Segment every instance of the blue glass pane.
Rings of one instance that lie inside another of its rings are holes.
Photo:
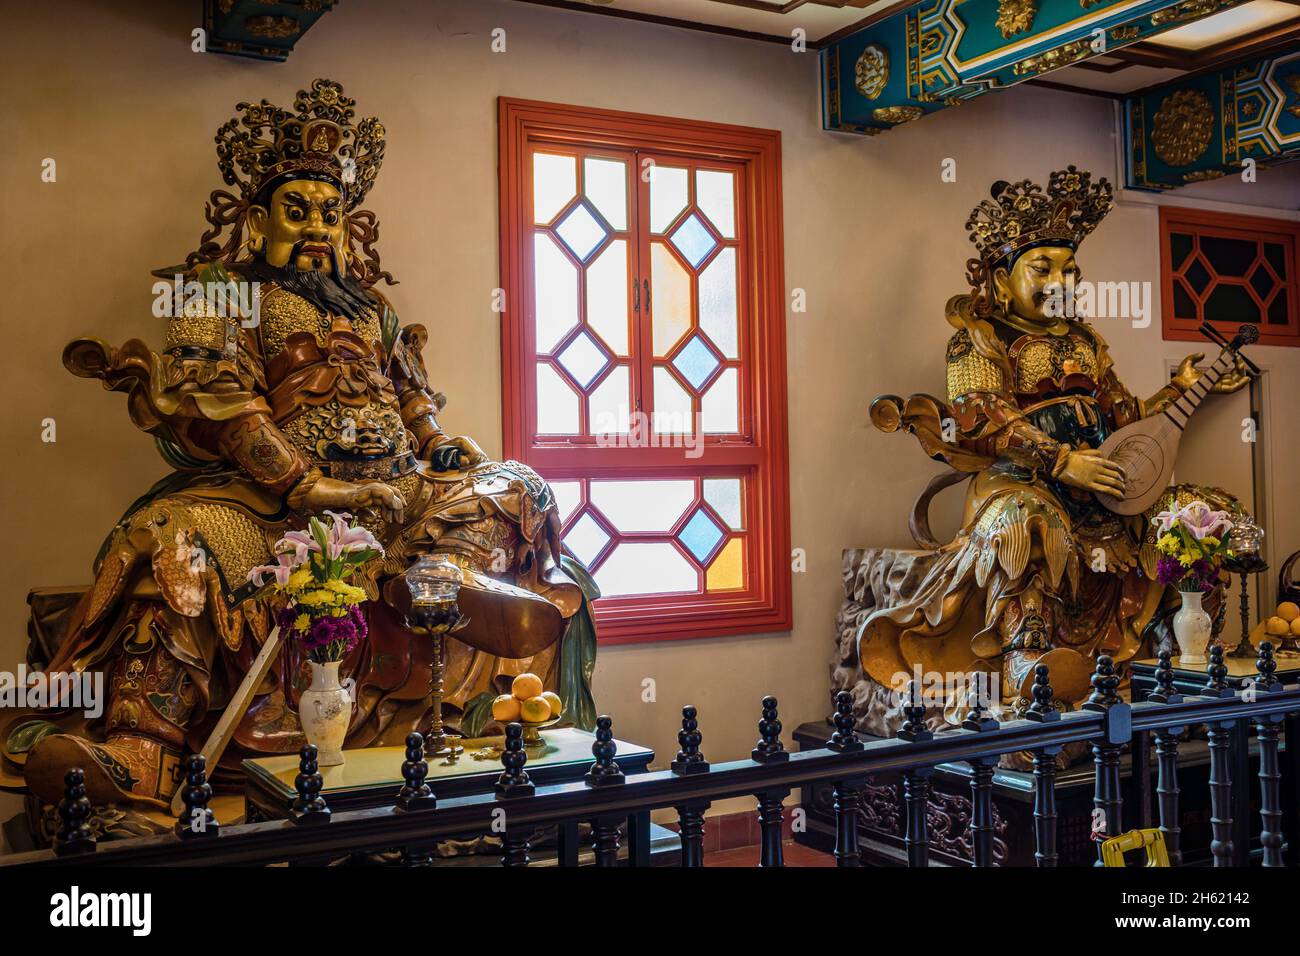
[[[580,203],[558,226],[556,230],[562,240],[579,259],[585,261],[606,236],[606,232],[604,228],[587,209],[585,205]]]
[[[716,242],[708,231],[704,228],[696,214],[692,213],[670,237],[672,242],[693,267],[697,267],[716,246]]]
[[[701,340],[698,336],[694,336],[673,360],[673,364],[677,369],[697,391],[719,365],[719,361],[708,347]]]
[[[713,551],[723,537],[723,533],[712,519],[703,510],[697,510],[678,536],[679,540],[696,559],[702,563]]]

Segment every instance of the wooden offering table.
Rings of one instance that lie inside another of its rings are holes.
[[[392,805],[402,784],[401,767],[406,755],[404,745],[346,750],[344,765],[319,768],[325,784],[320,793],[333,812]],[[502,736],[461,740],[465,752],[454,759],[430,759],[426,781],[438,800],[491,792],[503,768],[499,758]],[[294,781],[300,767],[297,754],[243,760],[242,767],[246,776],[245,813],[248,822],[288,818],[296,793]],[[527,774],[537,786],[581,782],[593,762],[593,733],[571,728],[555,728],[543,732],[544,747],[528,749]],[[638,811],[627,816],[627,852],[637,866],[651,865],[651,827],[649,811]],[[618,764],[626,776],[647,773],[655,752],[635,744],[616,740]],[[557,828],[559,860],[565,865],[578,865],[579,845],[577,821]],[[496,747],[495,756],[475,757],[476,753]],[[677,848],[676,834],[666,834],[673,849]]]

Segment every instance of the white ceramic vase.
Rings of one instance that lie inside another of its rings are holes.
[[[308,742],[316,746],[318,751],[318,765],[322,767],[343,765],[344,761],[342,749],[350,722],[352,705],[351,695],[339,682],[340,661],[324,663],[310,662],[311,684],[299,697],[299,716],[301,725]]]
[[[1207,662],[1206,651],[1211,635],[1211,620],[1209,615],[1202,607],[1202,591],[1181,591],[1182,608],[1174,614],[1173,628],[1178,647],[1180,664],[1200,664]]]

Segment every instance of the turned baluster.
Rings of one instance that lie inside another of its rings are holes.
[[[423,735],[417,732],[411,732],[406,738],[405,760],[400,767],[404,783],[398,794],[397,807],[403,811],[423,810],[436,808],[436,798],[427,782],[428,764],[425,758],[425,743]]]
[[[510,722],[506,728],[505,741],[501,757],[503,770],[494,786],[497,799],[506,801],[529,797],[535,793],[535,787],[526,770],[527,753],[522,740],[523,728],[519,722]],[[508,809],[502,808],[505,815],[502,845],[502,867],[526,866],[531,862],[529,857],[531,828],[516,828],[510,824]]]
[[[1122,745],[1130,736],[1131,722],[1129,709],[1116,692],[1120,682],[1112,658],[1103,654],[1097,658],[1095,671],[1091,678],[1092,692],[1081,708],[1105,713],[1102,737],[1094,741],[1092,747],[1094,758],[1094,817],[1101,816],[1093,830],[1104,837],[1122,834],[1120,774],[1120,756]],[[1101,866],[1100,841],[1098,842],[1096,866]]]
[[[1282,831],[1281,774],[1279,755],[1279,738],[1284,718],[1283,713],[1259,716],[1255,722],[1260,753],[1259,775],[1261,799],[1261,843],[1263,850],[1263,867],[1280,867],[1284,865],[1283,858],[1284,837]],[[1256,666],[1259,676],[1255,684],[1256,692],[1272,693],[1282,690],[1282,683],[1274,676],[1277,667],[1272,642],[1264,641],[1260,644]]]
[[[760,826],[760,867],[780,867],[784,865],[782,841],[783,801],[791,791],[786,788],[764,791],[758,794],[758,818]],[[760,738],[750,755],[753,760],[760,763],[771,763],[787,761],[789,756],[780,739],[782,727],[778,714],[778,702],[775,697],[767,696],[762,699],[762,716],[758,724]]]
[[[906,809],[906,826],[904,840],[909,867],[925,868],[929,864],[928,808],[930,791],[930,778],[934,772],[934,767],[907,768],[903,774],[903,790]],[[913,742],[929,741],[933,736],[924,723],[925,706],[920,688],[915,680],[909,684],[907,703],[902,707],[904,721],[896,736],[900,739]]]
[[[190,755],[184,762],[185,779],[182,783],[182,797],[185,808],[174,827],[174,833],[183,839],[206,837],[215,837],[219,831],[219,825],[213,812],[208,806],[213,791],[206,779],[206,758],[200,753]]]
[[[1055,868],[1059,861],[1057,842],[1057,827],[1058,815],[1055,798],[1056,758],[1062,749],[1059,745],[1040,748],[1033,752],[1033,772],[1035,795],[1033,812],[1035,836],[1035,863],[1040,868]],[[1051,685],[1048,665],[1041,663],[1035,666],[1035,676],[1032,688],[1033,701],[1025,714],[1026,719],[1041,722],[1060,721],[1060,711],[1054,707],[1054,691]]]
[[[993,827],[993,809],[992,782],[995,768],[998,761],[998,756],[986,756],[967,761],[971,768],[972,814],[970,825],[974,863],[976,867],[992,867]],[[973,675],[974,683],[972,698],[974,703],[967,717],[961,724],[964,729],[980,733],[997,729],[1000,723],[986,713],[986,704],[990,682],[989,675],[977,670]]]
[[[686,867],[699,867],[703,865],[705,821],[705,812],[710,805],[710,801],[698,801],[677,806],[681,847],[681,866]],[[682,727],[678,735],[680,750],[669,766],[673,773],[683,775],[708,772],[709,765],[700,749],[702,735],[699,730],[697,708],[687,704],[682,710]]]
[[[1231,866],[1234,847],[1232,837],[1232,784],[1230,766],[1234,720],[1224,721],[1210,721],[1207,725],[1210,766],[1211,823],[1212,837],[1210,848],[1215,868]],[[1203,696],[1224,698],[1234,696],[1226,681],[1227,668],[1223,661],[1223,647],[1216,644],[1210,648],[1210,655],[1207,667],[1208,680],[1202,692]]]
[[[319,772],[317,747],[312,744],[306,744],[301,748],[299,773],[295,776],[295,787],[297,796],[291,805],[291,817],[295,823],[307,825],[329,823],[331,812],[321,794],[323,786],[323,777]]]
[[[612,731],[612,717],[602,715],[597,718],[595,740],[591,748],[595,760],[584,779],[588,787],[618,786],[625,784],[625,776],[615,761],[617,748]],[[622,819],[616,816],[599,816],[591,821],[591,836],[596,865],[603,867],[617,866],[620,843]]]
[[[858,775],[843,778],[833,782],[833,803],[836,820],[836,841],[834,854],[838,867],[856,867],[861,865],[858,825],[861,792],[866,777]],[[842,690],[835,697],[836,712],[833,719],[836,729],[826,745],[827,749],[840,753],[850,753],[864,750],[864,745],[856,734],[851,694]]]
[[[1159,827],[1162,832],[1171,866],[1180,866],[1182,862],[1178,774],[1177,769],[1178,742],[1184,728],[1179,725],[1157,729],[1155,737],[1155,749],[1157,760],[1157,781],[1156,790],[1159,813]],[[1150,701],[1172,704],[1181,702],[1183,697],[1175,691],[1171,651],[1161,651],[1155,675],[1157,689],[1146,698]]]
[[[61,822],[53,841],[54,853],[59,856],[70,855],[96,851],[96,841],[88,822],[93,812],[93,808],[86,794],[84,770],[73,767],[64,774],[65,792],[56,809]]]

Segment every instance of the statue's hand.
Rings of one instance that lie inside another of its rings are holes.
[[[436,471],[460,470],[474,467],[488,460],[486,456],[473,440],[460,435],[432,450],[428,458]]]
[[[1247,385],[1252,378],[1240,356],[1234,356],[1234,368],[1223,375],[1213,386],[1212,391],[1218,393],[1232,393]]]
[[[1070,452],[1067,456],[1065,466],[1057,478],[1068,485],[1085,490],[1122,497],[1125,489],[1125,477],[1122,467],[1114,461],[1101,457],[1099,451],[1092,449],[1081,449]]]
[[[1194,353],[1183,359],[1171,380],[1181,391],[1185,391],[1195,385],[1204,373],[1195,366],[1205,357],[1204,353]],[[1250,380],[1250,375],[1245,365],[1238,355],[1235,359],[1234,368],[1220,377],[1211,390],[1217,393],[1232,393],[1246,385]]]
[[[355,483],[322,477],[306,492],[300,503],[301,509],[309,513],[320,513],[326,510],[345,510],[353,512],[365,509],[376,509],[381,511],[386,522],[399,525],[403,520],[405,503],[400,493],[385,483],[376,481]]]

